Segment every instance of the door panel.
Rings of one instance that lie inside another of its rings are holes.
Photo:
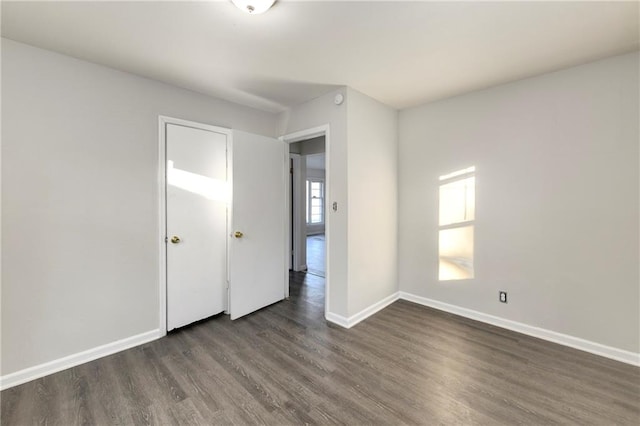
[[[230,249],[230,310],[231,319],[235,319],[283,299],[286,280],[286,234],[285,227],[287,220],[285,186],[286,180],[285,143],[274,139],[238,131],[233,131],[233,181],[232,226]],[[242,232],[242,238],[237,238],[232,235],[236,231]]]
[[[173,124],[166,124],[166,131],[166,190],[167,250],[167,331],[225,311],[227,305],[226,283],[227,275],[227,211],[229,195],[227,179],[227,134]],[[180,241],[171,242],[174,235]]]

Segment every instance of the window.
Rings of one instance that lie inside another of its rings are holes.
[[[320,224],[324,223],[324,181],[321,179],[310,179],[306,181],[306,197],[307,201],[306,206],[306,220],[307,224]]]
[[[473,265],[474,249],[475,192],[475,167],[470,167],[440,177],[439,196],[439,281],[454,280],[474,278],[474,269]]]

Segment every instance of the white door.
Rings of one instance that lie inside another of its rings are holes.
[[[283,299],[287,282],[286,243],[286,227],[288,215],[286,209],[285,191],[288,172],[284,142],[274,139],[233,130],[233,182],[232,227],[230,251],[230,319],[235,319]]]
[[[177,328],[222,312],[227,308],[227,213],[229,194],[227,178],[227,146],[228,134],[184,125],[166,124],[166,212],[167,250],[167,331]]]

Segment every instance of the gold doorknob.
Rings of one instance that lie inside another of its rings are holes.
[[[236,239],[237,238],[241,238],[243,237],[243,233],[240,231],[235,231],[234,235]]]
[[[176,244],[180,242],[181,240],[178,236],[174,236],[171,238],[171,242],[174,244]]]

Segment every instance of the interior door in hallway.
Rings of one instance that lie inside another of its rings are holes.
[[[229,195],[227,176],[227,149],[229,133],[221,129],[220,133],[205,125],[201,128],[166,123],[166,218],[167,254],[167,331],[183,326],[219,313],[227,309],[227,214]]]
[[[288,174],[285,146],[284,142],[275,139],[233,130],[233,182],[232,229],[230,247],[230,319],[235,319],[283,299],[285,294],[285,286],[288,281],[287,263],[286,232],[287,219],[285,191]]]

